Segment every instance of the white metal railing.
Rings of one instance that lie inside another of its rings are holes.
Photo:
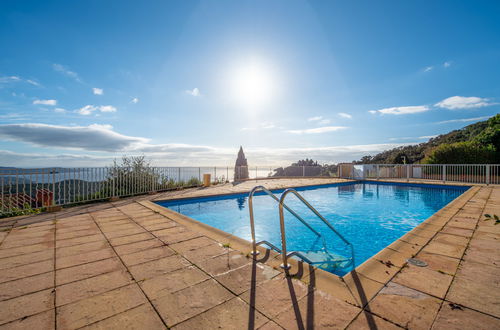
[[[362,179],[420,179],[426,181],[433,181],[489,184],[500,184],[500,165],[427,165],[417,164],[409,165],[387,164],[375,165],[371,164],[365,165],[341,164],[337,165],[295,166],[279,167],[275,166],[207,167],[149,167],[129,168],[125,167],[61,168],[0,168],[0,217],[10,216],[33,210],[55,205],[68,205],[106,199],[112,197],[123,197],[199,185],[204,174],[210,174],[214,184],[248,178],[253,179],[276,177],[336,177]]]
[[[340,171],[340,177],[345,178],[370,179],[399,179],[449,182],[473,184],[500,184],[500,164],[409,164],[405,165],[401,164],[372,164],[356,165],[344,164]]]
[[[0,168],[0,217],[23,214],[23,212],[56,205],[69,205],[106,199],[112,197],[122,197],[194,186],[200,185],[204,174],[210,174],[213,184],[223,183],[241,179],[251,179],[288,176],[337,176],[334,171],[325,172],[321,170],[323,166],[290,166],[286,167],[266,166],[213,167],[100,167],[62,168],[58,167],[50,168]]]

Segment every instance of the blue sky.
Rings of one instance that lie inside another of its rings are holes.
[[[430,137],[485,119],[500,111],[500,5],[498,1],[149,1],[4,1],[0,2],[0,162],[5,166],[95,166],[109,164],[114,157],[145,154],[156,165],[232,165],[239,147],[243,145],[251,165],[284,164],[307,157],[330,163],[351,160],[402,144],[423,142]]]

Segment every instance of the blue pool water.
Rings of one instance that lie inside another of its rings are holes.
[[[354,247],[354,263],[347,268],[330,270],[338,275],[342,275],[359,265],[428,218],[469,188],[461,186],[417,185],[396,183],[368,182],[358,182],[299,188],[295,189],[334,226]],[[157,202],[158,204],[229,233],[251,241],[248,205],[248,194],[235,194],[233,195]],[[325,238],[321,239],[285,210],[285,223],[288,251],[318,251],[324,248],[336,255],[346,256],[350,253],[347,246],[293,195],[287,195],[286,204],[305,220]],[[281,248],[278,205],[272,198],[261,193],[254,196],[253,202],[257,241],[266,240]],[[284,190],[275,190],[278,198]]]

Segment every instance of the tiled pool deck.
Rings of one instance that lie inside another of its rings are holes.
[[[275,253],[262,253],[256,261],[246,256],[249,251],[248,243],[155,206],[150,200],[248,191],[257,183],[253,181],[234,186],[230,184],[210,188],[185,190],[70,208],[54,213],[0,220],[0,329],[71,329],[82,328],[105,329],[151,329],[170,328],[179,329],[246,328],[281,329],[343,328],[354,329],[396,329],[401,327],[415,329],[500,329],[500,227],[482,219],[483,213],[500,214],[500,187],[475,186],[433,217],[343,278],[296,263],[291,272],[293,276],[286,276],[278,266],[280,260]],[[334,182],[326,179],[285,179],[258,181],[270,188]],[[426,268],[406,265],[406,258],[413,255],[429,264]]]

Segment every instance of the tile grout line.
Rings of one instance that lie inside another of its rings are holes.
[[[54,295],[53,299],[54,303],[54,329],[57,330],[58,326],[57,317],[57,293],[56,285],[57,267],[56,262],[57,264],[57,256],[56,258],[57,252],[56,248],[57,242],[57,215],[55,215],[54,218],[53,222],[54,226],[54,249],[53,247],[54,255],[53,259],[54,258],[53,262],[54,266],[54,273],[53,278],[54,286],[53,291],[52,291]]]
[[[92,212],[89,212],[89,214],[96,224],[108,243],[113,251],[120,261],[121,263],[125,268],[127,272],[130,276],[136,285],[142,293],[153,309],[157,314],[161,321],[167,329],[169,329],[168,325],[165,322],[156,308],[152,303],[152,302],[143,289],[138,283],[134,276],[131,273],[129,269],[122,259],[121,257],[116,251],[114,247],[106,236],[97,222]],[[124,214],[120,209],[113,205],[113,208],[117,209],[120,212]]]

